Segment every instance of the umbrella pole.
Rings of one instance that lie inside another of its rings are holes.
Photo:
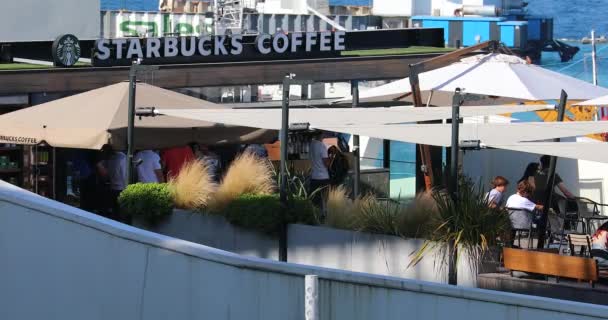
[[[419,80],[419,74],[429,71],[434,70],[458,61],[464,56],[482,49],[491,48],[495,48],[499,45],[497,41],[492,40],[461,49],[414,64],[409,65],[410,69],[409,74],[410,83],[415,107],[423,107]],[[432,166],[431,157],[430,146],[426,145],[419,145],[422,167],[424,173],[425,187],[428,192],[432,188],[434,175]]]
[[[354,167],[353,197],[356,199],[360,193],[360,144],[359,135],[353,135],[353,145]],[[352,104],[352,108],[358,108],[359,102],[359,88],[357,79],[350,82],[351,84]]]
[[[289,74],[283,79],[282,98],[282,118],[280,136],[280,200],[283,211],[281,226],[279,237],[279,261],[287,262],[287,224],[285,220],[288,207],[287,184],[287,168],[288,146],[289,114],[290,80],[293,79],[293,75]]]
[[[430,146],[424,145],[419,144],[420,153],[422,166],[421,168],[423,172],[424,176],[424,180],[425,190],[427,191],[431,190],[433,183],[433,170],[432,166],[431,157]],[[414,107],[423,107],[420,88],[418,75],[420,67],[416,65],[410,65],[410,80],[411,90],[413,97]]]
[[[458,202],[458,177],[459,133],[459,112],[460,107],[464,101],[463,96],[459,88],[457,88],[453,97],[452,108],[452,119],[451,146],[450,173],[450,181],[449,190],[452,198],[455,204]]]
[[[544,201],[543,216],[547,217],[551,204],[554,187],[557,158],[556,156],[551,156],[548,174],[548,179],[547,186],[544,197]],[[562,89],[560,100],[558,107],[558,115],[556,121],[563,122],[565,114],[565,109],[568,97],[567,93]],[[537,246],[538,249],[542,249],[544,245],[546,227],[546,223],[539,224],[539,234]],[[552,140],[555,142],[560,142],[560,138],[556,138]]]
[[[452,108],[452,118],[451,153],[449,187],[449,191],[454,204],[458,211],[458,178],[459,132],[459,117],[460,119],[459,110],[464,101],[464,98],[459,88],[457,88],[453,97]],[[458,249],[453,240],[448,243],[448,278],[448,283],[452,285],[457,285],[457,259]]]
[[[297,80],[293,78],[297,75],[290,73],[283,78],[282,87],[282,118],[280,136],[280,201],[282,209],[281,221],[281,225],[279,233],[279,261],[287,262],[287,210],[289,209],[287,184],[288,176],[287,171],[288,149],[288,134],[290,129],[289,118],[289,109],[290,87],[292,85],[311,85],[313,82],[309,80]],[[305,125],[306,130],[308,130],[308,122]]]
[[[137,64],[133,63],[131,66],[129,76],[129,93],[128,116],[127,141],[127,184],[132,184],[134,181],[134,175],[133,173],[134,169],[133,165],[134,149],[134,129],[135,107],[136,86],[136,82]]]

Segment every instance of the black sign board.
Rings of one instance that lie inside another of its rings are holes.
[[[442,47],[443,43],[443,29],[390,29],[392,30],[319,32],[303,33],[281,33],[273,34],[220,36],[145,38],[102,39],[96,41],[93,47],[92,62],[95,67],[129,65],[135,60],[141,59],[141,64],[179,64],[213,62],[248,61],[283,60],[337,57],[342,51],[390,48],[400,48],[416,45]]]

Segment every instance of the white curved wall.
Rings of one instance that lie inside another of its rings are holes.
[[[408,280],[275,262],[242,256],[132,228],[34,195],[0,182],[0,305],[0,319],[257,319],[261,320],[303,319],[304,274],[317,274],[320,279],[320,319],[449,319],[453,320],[477,318],[484,319],[608,319],[608,308],[599,306],[475,289],[468,289]]]

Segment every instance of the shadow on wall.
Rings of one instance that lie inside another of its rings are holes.
[[[447,283],[447,270],[441,262],[437,253],[431,254],[415,266],[408,268],[412,253],[416,252],[425,241],[421,239],[404,239],[393,236],[374,234],[316,226],[290,224],[288,231],[288,261],[294,263],[398,277],[440,283]],[[183,210],[174,210],[173,214],[161,224],[151,226],[136,220],[135,226],[165,235],[248,256],[278,260],[278,238],[232,225],[221,216],[205,215]],[[459,261],[460,278],[459,285],[469,287],[476,287],[476,277],[471,274],[469,262],[466,256]]]
[[[472,178],[475,183],[481,181],[484,185],[485,190],[491,189],[490,182],[494,177],[500,175],[508,179],[510,183],[506,194],[511,195],[516,192],[517,182],[522,176],[527,165],[531,162],[540,162],[540,155],[498,149],[484,150],[466,152],[463,158],[463,165],[464,173]],[[580,194],[579,175],[579,161],[571,159],[558,158],[556,172],[560,175],[571,192],[575,194]]]

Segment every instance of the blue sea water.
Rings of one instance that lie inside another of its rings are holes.
[[[597,36],[608,36],[608,24],[604,16],[608,11],[608,0],[531,0],[528,9],[531,14],[548,16],[554,18],[554,37],[560,39],[580,39],[590,36],[591,29],[595,29]],[[541,64],[545,68],[565,74],[585,81],[592,82],[591,45],[574,42],[568,44],[578,46],[581,50],[571,62],[562,63],[557,53],[543,53]],[[598,44],[596,49],[598,68],[598,81],[599,85],[608,87],[608,44]]]
[[[608,0],[529,0],[528,10],[530,14],[547,16],[554,18],[554,36],[558,38],[580,39],[586,35],[588,37],[591,29],[595,29],[599,35],[608,35],[608,25],[605,18],[608,6]]]
[[[119,10],[142,11],[157,11],[159,7],[159,0],[100,0],[101,10]]]

